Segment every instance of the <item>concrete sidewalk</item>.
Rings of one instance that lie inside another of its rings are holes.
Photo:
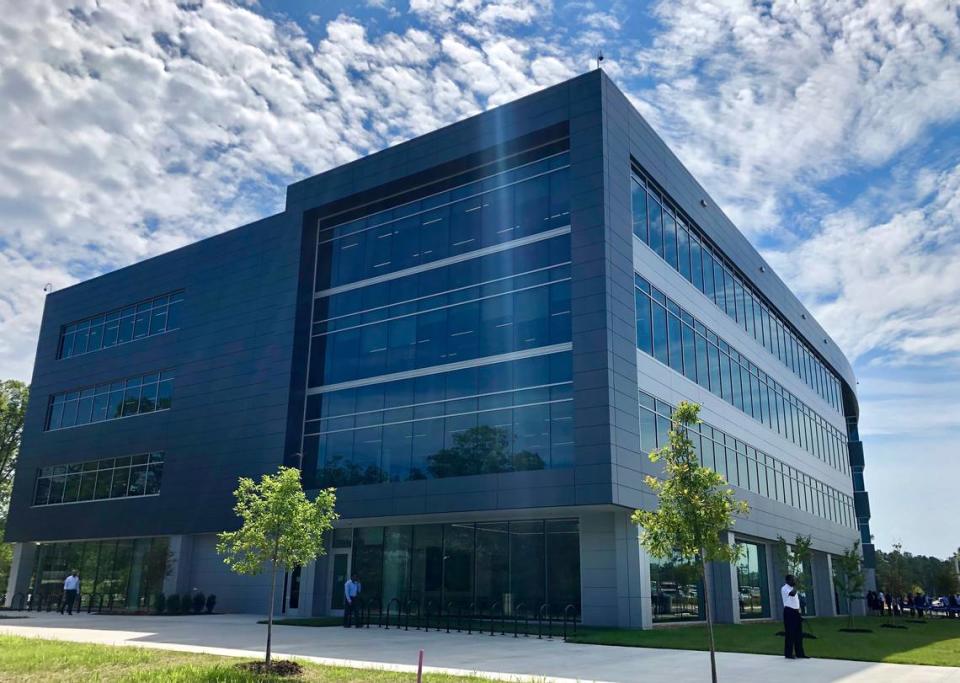
[[[477,674],[493,679],[521,681],[603,681],[613,683],[701,683],[709,678],[709,659],[705,652],[573,644],[533,638],[376,629],[314,628],[279,626],[274,628],[274,652],[277,657],[294,656],[320,663],[415,672],[418,649],[424,648],[426,670],[460,675]],[[0,633],[94,643],[146,647],[242,657],[262,657],[266,626],[255,623],[260,617],[252,615],[219,615],[184,617],[61,615],[47,613],[23,619],[0,619]],[[780,657],[727,653],[718,653],[718,666],[721,680],[796,683],[839,681],[846,683],[920,683],[960,681],[960,668],[880,664],[820,659],[787,661]]]

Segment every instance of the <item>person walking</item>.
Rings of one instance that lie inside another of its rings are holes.
[[[351,625],[351,621],[355,622],[356,627],[360,628],[362,624],[362,620],[359,609],[361,585],[355,572],[344,584],[344,596],[345,600],[344,609],[344,627],[348,629]]]
[[[785,576],[785,584],[781,589],[781,593],[783,605],[783,618],[785,637],[784,656],[788,659],[801,659],[808,658],[804,651],[803,645],[802,620],[800,609],[800,602],[796,585],[796,579],[791,573]]]
[[[77,570],[73,569],[68,577],[64,581],[63,588],[64,598],[60,608],[60,613],[63,614],[66,608],[68,615],[72,615],[73,606],[78,594],[79,586],[79,578]]]

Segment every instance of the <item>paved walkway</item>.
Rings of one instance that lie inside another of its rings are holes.
[[[320,663],[415,672],[418,649],[425,649],[425,670],[459,675],[478,674],[498,680],[555,682],[594,681],[625,683],[701,683],[709,678],[709,662],[705,652],[574,644],[532,638],[411,631],[277,626],[274,630],[274,656],[294,656]],[[44,614],[22,619],[0,619],[0,633],[106,644],[136,646],[244,657],[261,657],[266,631],[254,615],[223,615],[179,617],[73,615]],[[903,683],[960,682],[960,668],[877,664],[821,659],[786,661],[780,657],[727,653],[718,653],[720,680],[789,683],[839,681],[846,683]]]

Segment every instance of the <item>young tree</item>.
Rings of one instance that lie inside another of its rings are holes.
[[[663,461],[665,469],[663,479],[647,475],[645,482],[659,497],[659,507],[656,511],[635,510],[631,521],[641,527],[640,543],[654,556],[660,558],[677,557],[688,562],[699,564],[699,573],[704,585],[705,616],[708,627],[712,682],[717,682],[714,634],[707,580],[708,562],[736,562],[737,548],[721,540],[721,534],[733,525],[735,514],[746,515],[749,511],[748,503],[736,499],[732,490],[720,474],[701,465],[688,432],[691,426],[699,423],[699,405],[682,401],[674,411],[667,446],[650,452],[649,457],[652,462]]]
[[[848,617],[848,628],[853,628],[854,622],[853,604],[854,600],[863,598],[863,590],[865,581],[862,570],[862,561],[859,548],[860,544],[857,540],[851,548],[839,556],[835,556],[833,560],[833,573],[834,583],[838,593],[847,605]]]
[[[324,537],[338,516],[334,509],[336,500],[334,488],[320,490],[313,502],[307,498],[302,488],[300,470],[293,468],[280,467],[276,475],[264,474],[258,484],[249,478],[241,478],[234,494],[237,500],[234,510],[243,523],[238,530],[219,534],[217,549],[224,558],[224,562],[236,573],[247,575],[258,575],[268,567],[270,572],[270,593],[265,661],[268,669],[271,663],[271,642],[277,573],[279,569],[305,565],[324,553]]]
[[[909,591],[907,562],[903,552],[901,543],[894,543],[892,552],[886,553],[878,552],[877,565],[877,581],[879,586],[891,600],[898,600]],[[890,619],[892,623],[897,610],[891,610]]]

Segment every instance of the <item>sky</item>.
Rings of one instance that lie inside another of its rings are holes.
[[[898,541],[911,553],[947,556],[960,546],[960,455],[960,180],[960,12],[956,0],[828,0],[822,3],[773,0],[394,0],[320,1],[0,0],[0,377],[30,380],[46,283],[58,289],[282,210],[285,185],[590,70],[602,49],[604,69],[842,347],[857,372],[873,532],[881,550]]]

